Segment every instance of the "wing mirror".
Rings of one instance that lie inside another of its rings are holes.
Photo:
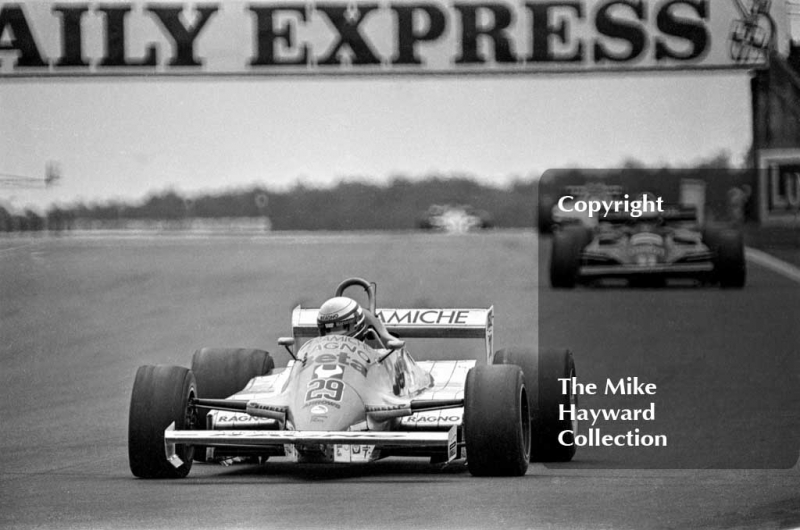
[[[292,358],[292,359],[297,360],[292,348],[296,342],[294,337],[280,337],[278,340],[278,344],[284,347]]]
[[[405,341],[397,339],[391,339],[387,341],[387,347],[391,350],[395,350],[403,348],[405,345]]]
[[[386,345],[389,350],[388,352],[378,359],[377,363],[381,363],[395,351],[404,347],[405,341],[397,339],[389,339],[386,344]]]

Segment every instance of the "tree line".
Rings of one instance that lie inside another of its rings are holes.
[[[398,177],[385,184],[362,181],[342,181],[331,187],[316,187],[300,183],[285,191],[276,191],[260,186],[238,190],[192,196],[169,190],[153,193],[139,203],[115,201],[91,204],[80,203],[70,206],[53,206],[42,216],[30,210],[15,215],[0,205],[0,231],[68,230],[78,228],[126,228],[137,222],[158,221],[162,226],[178,228],[190,226],[190,221],[241,218],[268,218],[272,230],[400,230],[417,228],[428,207],[434,204],[467,205],[490,212],[496,227],[529,227],[534,225],[535,180],[520,180],[501,188],[480,183],[468,176],[445,177],[435,176],[420,181]]]
[[[29,210],[15,214],[0,206],[0,231],[59,231],[80,228],[123,229],[145,224],[171,228],[187,228],[199,220],[264,219],[272,230],[404,230],[417,228],[429,207],[435,204],[466,205],[489,213],[493,226],[499,228],[527,228],[537,226],[540,188],[543,195],[549,193],[548,172],[541,178],[518,179],[504,186],[492,186],[467,175],[444,176],[435,175],[420,179],[396,177],[384,184],[361,180],[343,180],[332,186],[322,187],[298,183],[283,192],[256,185],[249,188],[197,195],[185,195],[170,189],[151,194],[139,202],[78,203],[70,206],[52,206],[43,216]],[[707,201],[709,207],[724,207],[725,191],[729,186],[755,182],[753,171],[731,168],[726,155],[696,164],[695,176],[707,181]],[[621,184],[629,184],[633,192],[644,183],[649,191],[664,194],[666,200],[677,198],[677,179],[687,176],[686,168],[652,170],[633,161],[624,164]],[[566,171],[567,180],[590,180],[597,177],[591,170],[575,169]]]

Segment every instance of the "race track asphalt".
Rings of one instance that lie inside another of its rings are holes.
[[[661,290],[608,288],[553,292],[537,273],[538,262],[547,263],[547,241],[540,248],[533,232],[519,231],[449,237],[425,234],[281,235],[192,238],[147,236],[118,238],[74,237],[3,240],[0,246],[0,528],[555,528],[800,528],[799,410],[800,284],[755,264],[750,264],[747,288],[732,291],[681,286]],[[462,468],[434,470],[423,460],[390,459],[365,467],[299,467],[277,459],[264,466],[195,466],[187,479],[168,481],[136,480],[128,470],[126,440],[128,403],[136,366],[149,363],[189,365],[194,349],[204,346],[265,347],[279,363],[287,361],[274,341],[288,332],[290,310],[297,304],[320,304],[342,278],[353,275],[377,281],[379,302],[400,307],[477,307],[496,306],[496,345],[566,345],[575,351],[579,381],[600,383],[630,376],[657,384],[655,396],[581,395],[580,406],[602,408],[655,406],[657,420],[632,424],[604,422],[607,432],[637,429],[668,434],[667,448],[581,447],[572,463],[553,465],[532,464],[524,478],[473,478]]]

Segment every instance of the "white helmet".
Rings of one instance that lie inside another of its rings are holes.
[[[366,331],[366,321],[364,313],[359,304],[353,300],[347,297],[334,297],[323,303],[318,312],[317,323],[321,337],[328,334],[341,335],[345,335],[360,339],[362,338]]]

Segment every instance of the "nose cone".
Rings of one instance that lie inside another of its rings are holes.
[[[345,431],[355,424],[366,420],[365,406],[361,398],[351,386],[338,379],[317,379],[320,383],[313,383],[308,391],[298,399],[293,408],[293,421],[296,430],[327,431]]]

